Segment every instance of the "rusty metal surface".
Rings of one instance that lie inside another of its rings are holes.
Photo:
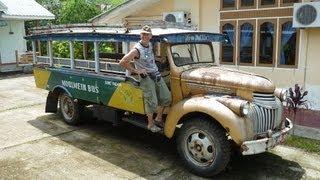
[[[273,82],[266,78],[258,75],[246,72],[213,66],[211,67],[205,67],[188,70],[182,73],[181,77],[182,81],[187,82],[191,82],[216,86],[222,87],[226,88],[246,90],[254,92],[273,93],[275,89]]]
[[[199,97],[194,97],[187,99],[182,100],[171,107],[166,120],[165,125],[164,131],[165,135],[169,138],[173,137],[174,133],[176,129],[176,126],[181,118],[189,113],[196,112],[206,114],[212,117],[212,121],[217,121],[221,126],[225,128],[227,132],[236,144],[240,145],[244,141],[252,139],[252,130],[247,130],[248,124],[252,122],[247,122],[244,117],[240,117],[228,107],[221,103],[217,101],[217,97],[211,96],[201,96]]]
[[[218,102],[219,102],[228,107],[234,112],[239,115],[241,114],[241,108],[240,108],[242,104],[247,103],[247,101],[239,99],[231,98],[232,97],[228,97],[224,96],[226,97],[220,97],[216,98]]]

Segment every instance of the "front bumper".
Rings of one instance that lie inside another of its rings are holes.
[[[283,143],[287,137],[288,133],[293,127],[292,121],[287,118],[286,117],[285,128],[271,135],[271,137],[269,137],[257,140],[249,141],[245,141],[241,146],[242,154],[245,155],[249,155],[258,154],[266,151],[270,149],[275,147],[275,146]]]

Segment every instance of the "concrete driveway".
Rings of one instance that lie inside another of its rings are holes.
[[[114,128],[111,124],[102,122],[90,122],[78,127],[67,126],[58,115],[44,113],[46,91],[35,88],[33,77],[29,75],[13,75],[9,76],[0,76],[0,179],[79,179],[105,178],[120,179],[200,179],[184,169],[176,153],[174,143],[161,136],[150,133],[144,130],[130,125]],[[296,149],[280,146],[270,152],[254,156],[240,157],[233,157],[227,169],[216,178],[220,179],[315,179],[320,178],[320,156],[309,154]]]

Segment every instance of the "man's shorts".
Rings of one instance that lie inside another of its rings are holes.
[[[145,109],[146,114],[153,113],[157,112],[157,106],[163,106],[165,107],[170,106],[172,100],[170,91],[169,90],[162,77],[161,78],[157,83],[148,76],[145,78],[140,78],[140,88],[141,88],[143,92]]]

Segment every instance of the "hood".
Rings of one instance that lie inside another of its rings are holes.
[[[219,67],[213,66],[215,67],[202,67],[194,69],[187,70],[182,73],[181,76],[182,81],[201,84],[205,84],[215,86],[233,89],[237,89],[248,90],[253,92],[274,93],[275,87],[272,81],[262,76],[255,74],[237,70]]]

